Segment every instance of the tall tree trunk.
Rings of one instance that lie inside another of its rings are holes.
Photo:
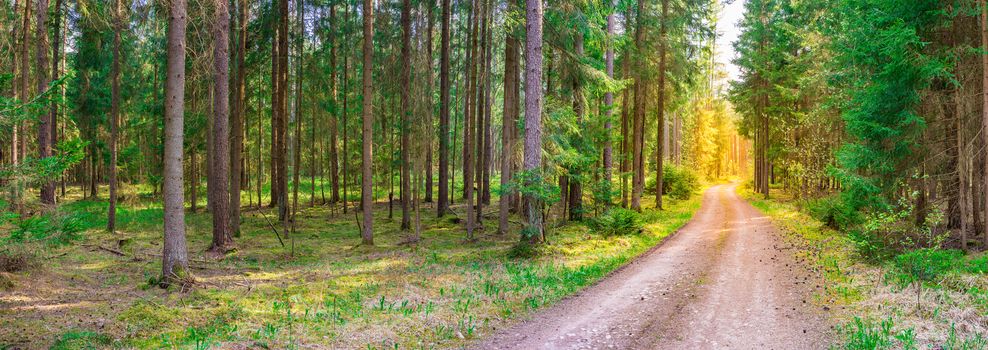
[[[468,50],[467,69],[468,75],[466,93],[464,100],[465,110],[464,118],[463,169],[464,201],[466,205],[466,236],[468,240],[473,240],[474,222],[475,218],[473,196],[474,183],[473,146],[474,110],[472,101],[475,95],[477,75],[476,68],[476,52],[479,15],[479,0],[472,0],[470,24],[471,28],[470,49]]]
[[[568,178],[569,186],[568,202],[569,212],[569,220],[576,221],[582,220],[583,207],[582,204],[583,195],[582,190],[582,173],[581,169],[573,168],[571,174]],[[584,120],[586,108],[582,87],[581,77],[578,72],[574,72],[573,77],[573,105],[577,120],[577,124],[583,138],[582,131],[585,125]],[[584,52],[584,40],[582,32],[578,32],[574,39],[574,54],[576,60],[582,59]],[[576,61],[574,66],[578,65],[580,61]]]
[[[110,125],[111,133],[109,145],[110,151],[109,197],[107,230],[112,233],[115,231],[115,227],[118,181],[117,177],[118,169],[117,165],[119,132],[120,76],[120,60],[121,32],[123,29],[124,20],[121,12],[122,0],[116,0],[114,4],[113,15],[112,21],[114,26],[113,53],[113,59],[111,67],[111,106]]]
[[[245,137],[244,128],[246,121],[245,111],[246,107],[246,68],[245,61],[249,19],[247,0],[238,0],[238,18],[237,23],[239,27],[236,43],[236,72],[232,103],[233,113],[231,114],[230,127],[231,136],[230,141],[230,188],[229,192],[230,204],[229,218],[230,232],[233,236],[240,236],[241,204],[241,188],[244,171],[244,141]]]
[[[213,162],[210,178],[212,182],[208,184],[207,188],[211,195],[210,201],[212,205],[212,242],[208,250],[215,253],[224,253],[232,249],[233,241],[230,232],[230,171],[229,88],[229,40],[230,15],[228,1],[222,0],[216,0],[214,4],[215,8],[215,18],[213,24],[213,133],[213,154],[210,160]],[[239,184],[239,178],[232,182]],[[239,197],[239,190],[235,195]]]
[[[485,72],[483,100],[484,111],[483,146],[483,160],[482,203],[489,206],[491,200],[490,177],[492,168],[491,165],[493,154],[492,125],[492,101],[491,97],[492,91],[491,87],[493,78],[492,60],[493,52],[493,4],[492,0],[488,0],[486,5],[485,26],[486,35],[484,39],[486,44],[485,57],[484,63],[485,67]]]
[[[434,20],[434,13],[435,1],[429,1],[426,3],[427,9],[427,21],[426,40],[425,38],[427,64],[429,68],[426,79],[428,90],[426,102],[428,117],[425,122],[429,125],[429,130],[434,132],[433,126],[434,110],[434,101],[433,97],[434,89],[434,69],[432,68],[433,62],[433,37],[435,21]],[[423,202],[429,203],[433,201],[433,159],[432,136],[428,135],[424,138],[429,141],[425,145],[425,162],[423,166],[424,188]],[[419,215],[418,206],[416,206],[416,215]]]
[[[174,282],[180,282],[188,273],[188,259],[185,235],[184,205],[182,164],[183,152],[183,133],[185,78],[185,41],[187,14],[185,0],[172,0],[170,4],[169,23],[167,31],[167,70],[165,110],[165,130],[163,182],[164,212],[164,240],[161,284],[165,286]]]
[[[508,218],[510,202],[514,194],[510,191],[506,191],[509,187],[512,175],[511,169],[513,138],[515,126],[518,113],[518,94],[519,45],[518,41],[510,31],[505,35],[504,66],[504,95],[502,119],[502,139],[501,176],[500,183],[502,191],[499,201],[499,219],[498,234],[505,234],[508,229]],[[514,6],[509,4],[509,10]]]
[[[48,74],[48,33],[47,20],[49,0],[37,0],[36,19],[36,40],[35,38],[36,50],[37,94],[40,95],[46,90],[49,83]],[[52,147],[51,138],[51,129],[50,127],[52,115],[47,113],[42,113],[37,126],[38,130],[38,138],[39,158],[45,158],[51,156]],[[50,181],[46,181],[40,187],[40,199],[42,203],[53,206],[55,202],[54,183]]]
[[[636,211],[641,211],[641,200],[644,183],[644,160],[643,153],[644,143],[645,91],[644,71],[646,67],[645,60],[639,57],[635,59],[636,65],[636,73],[634,85],[635,100],[633,134],[633,164],[630,168],[634,171],[632,179],[631,208]],[[644,41],[646,29],[644,24],[645,8],[646,0],[640,0],[638,4],[637,17],[637,23],[635,37],[635,44],[640,53],[645,49],[645,43]]]
[[[282,229],[287,235],[289,217],[287,197],[288,193],[287,182],[288,177],[287,158],[288,136],[287,138],[288,124],[288,72],[289,66],[288,62],[289,50],[289,8],[288,0],[279,0],[278,41],[278,84],[277,88],[278,102],[277,108],[278,126],[271,131],[278,134],[275,150],[277,154],[277,161],[273,166],[277,167],[277,178],[272,180],[277,186],[279,219],[282,224]]]
[[[61,40],[64,28],[62,22],[62,0],[56,0],[54,10],[54,19],[55,29],[53,32],[55,36],[52,43],[59,48],[53,50],[52,71],[52,79],[56,80],[61,77],[62,59],[64,59],[65,40]],[[53,101],[50,108],[50,143],[52,147],[57,146],[58,142],[58,119],[59,113],[58,103]],[[61,196],[65,197],[65,173],[60,174]],[[65,95],[65,88],[63,84],[60,88],[61,97],[64,99]]]
[[[342,86],[343,98],[342,125],[343,125],[342,142],[342,163],[343,167],[342,176],[342,182],[343,186],[342,191],[343,213],[348,213],[348,189],[349,167],[348,138],[348,91],[349,61],[350,51],[348,48],[343,56]],[[344,5],[345,9],[343,31],[343,38],[342,42],[345,44],[349,43],[349,32],[350,4],[345,2]]]
[[[661,0],[660,37],[659,48],[658,52],[659,56],[658,87],[657,115],[656,172],[656,192],[655,205],[656,209],[662,209],[663,181],[663,172],[665,124],[665,103],[666,91],[665,80],[667,59],[666,55],[667,45],[668,0]]]
[[[278,152],[279,143],[278,139],[280,132],[280,103],[279,87],[280,81],[280,59],[279,51],[280,47],[281,33],[279,21],[280,16],[278,11],[274,11],[272,23],[273,41],[271,47],[271,61],[272,65],[271,72],[271,129],[270,154],[270,189],[269,191],[270,199],[269,207],[273,208],[279,205],[279,200],[281,196],[279,192],[280,188],[277,182],[279,177],[277,164],[281,162],[279,159],[280,152]]]
[[[525,55],[526,60],[525,83],[525,170],[530,173],[529,176],[541,173],[541,157],[542,147],[541,132],[542,104],[542,29],[543,11],[542,0],[526,0],[526,29],[527,33]],[[538,243],[542,241],[543,226],[542,217],[542,204],[540,199],[529,193],[526,197],[528,224],[528,240],[533,243]]]
[[[443,217],[448,210],[449,204],[449,182],[450,173],[449,159],[450,109],[450,65],[450,0],[442,0],[440,67],[440,107],[439,112],[440,116],[439,127],[439,171],[437,209],[437,217]]]
[[[982,54],[982,130],[988,130],[988,55]],[[982,49],[988,49],[988,4],[983,0],[980,5],[981,11],[980,30],[981,28],[981,45]],[[983,192],[983,207],[986,220],[988,220],[988,187]],[[984,180],[988,180],[988,160],[985,160],[982,172]],[[988,231],[982,233],[983,235],[983,246],[988,247]],[[988,132],[981,132],[984,145],[988,145]]]
[[[335,4],[330,4],[330,11],[329,31],[332,42],[330,53],[331,78],[330,82],[331,86],[330,90],[333,113],[329,120],[330,135],[329,154],[329,158],[331,189],[331,198],[330,202],[334,204],[340,201],[339,170],[339,154],[338,150],[339,134],[338,120],[340,109],[338,105],[338,89],[337,82],[339,71],[337,68],[337,53],[338,47],[336,31],[336,8]]]
[[[612,153],[612,144],[611,140],[612,134],[612,127],[611,118],[613,113],[614,103],[614,99],[613,92],[607,91],[604,97],[605,110],[604,123],[604,145],[603,152],[604,180],[607,185],[605,188],[610,191],[612,180],[612,170],[613,166]],[[607,15],[606,34],[606,38],[605,67],[608,78],[614,79],[614,48],[615,44],[614,36],[616,24],[615,17],[615,12],[617,8],[616,0],[610,0],[611,10]],[[611,197],[608,193],[606,205],[611,206]]]
[[[12,38],[16,47],[13,51],[13,57],[14,77],[11,96],[21,100],[25,98],[21,96],[20,83],[23,79],[27,79],[28,71],[21,64],[21,58],[23,54],[19,31],[25,31],[30,30],[17,25],[21,23],[13,23]],[[19,122],[12,127],[11,134],[10,151],[11,165],[18,165],[20,160],[18,149],[19,142],[18,141],[19,135],[18,131],[19,127]],[[15,0],[13,10],[15,15],[20,12],[20,6],[22,1],[28,6],[27,0]],[[19,201],[16,197],[13,204],[15,211],[20,211],[19,205]]]
[[[621,204],[621,208],[629,208],[629,179],[626,173],[630,170],[631,152],[631,142],[633,138],[629,137],[631,125],[630,115],[632,110],[631,93],[631,89],[625,88],[622,95],[621,128],[621,157],[620,162]],[[622,77],[625,79],[631,78],[630,65],[631,58],[630,49],[625,48],[625,53],[622,58]],[[631,12],[630,7],[625,14],[625,28],[631,28]]]
[[[303,96],[302,91],[303,76],[302,74],[304,46],[304,0],[297,0],[295,4],[296,14],[295,48],[296,52],[295,66],[294,93],[292,117],[290,121],[295,123],[292,143],[290,153],[293,157],[292,166],[292,172],[293,194],[291,218],[293,224],[298,210],[298,203],[299,189],[301,185],[300,181],[301,163],[301,153],[302,123],[303,119],[301,109]]]
[[[409,88],[411,84],[411,0],[402,0],[401,18],[402,34],[402,45],[401,49],[402,63],[400,82],[401,86],[406,87],[401,89],[401,127],[400,131],[401,135],[401,168],[400,172],[401,180],[401,201],[402,217],[400,227],[402,231],[411,229],[410,195],[411,191],[411,170],[408,156],[411,151],[410,138],[412,108],[411,103],[411,93]]]
[[[364,245],[373,245],[373,205],[372,200],[373,180],[372,175],[373,110],[373,82],[372,78],[373,50],[373,8],[371,0],[363,0],[363,54],[362,81],[363,89],[362,162],[361,166],[362,170],[361,203],[363,214],[362,240]]]

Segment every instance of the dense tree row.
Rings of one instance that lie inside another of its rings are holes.
[[[988,246],[985,224],[987,171],[984,148],[986,144],[988,57],[983,54],[988,41],[984,2],[975,0],[938,1],[916,0],[833,0],[813,2],[782,0],[748,0],[741,38],[736,45],[743,77],[732,89],[732,102],[741,116],[741,131],[754,139],[755,189],[768,197],[770,183],[781,183],[784,187],[811,196],[840,190],[840,199],[824,211],[829,224],[863,232],[867,240],[902,248],[946,245],[967,250],[972,246],[971,236],[982,236],[981,248]]]
[[[641,211],[647,188],[654,188],[654,208],[662,207],[662,170],[666,163],[686,164],[712,178],[740,173],[746,165],[747,143],[735,137],[731,111],[714,81],[722,68],[713,64],[716,0],[562,1],[545,6],[541,1],[449,0],[371,0],[173,1],[16,0],[0,2],[0,30],[11,34],[0,38],[3,98],[0,162],[9,211],[27,215],[50,210],[73,184],[87,197],[99,198],[99,184],[109,184],[109,231],[114,231],[116,206],[143,185],[163,202],[165,239],[163,277],[178,278],[187,266],[184,213],[199,211],[204,179],[213,226],[211,252],[223,253],[235,248],[243,208],[277,207],[280,236],[290,236],[300,206],[330,205],[335,216],[361,210],[360,228],[364,244],[374,244],[374,207],[384,199],[389,219],[398,203],[401,228],[417,241],[422,206],[429,205],[437,215],[462,217],[467,241],[487,227],[485,207],[498,199],[497,233],[509,233],[512,213],[526,218],[521,240],[536,243],[544,239],[547,220],[580,220],[618,205]],[[41,205],[32,201],[37,188]]]

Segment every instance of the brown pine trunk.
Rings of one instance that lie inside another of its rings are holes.
[[[373,105],[372,101],[373,95],[372,69],[373,59],[373,9],[371,0],[363,0],[363,56],[362,79],[363,90],[362,143],[362,171],[361,204],[363,213],[362,242],[366,245],[373,245],[373,211],[372,194],[373,186],[372,169],[373,115],[372,111]]]
[[[439,171],[437,209],[437,217],[443,217],[448,210],[450,196],[449,191],[449,159],[450,107],[450,65],[450,0],[442,0],[441,48],[440,56],[440,101],[439,142]]]
[[[519,43],[510,32],[505,36],[504,67],[504,95],[502,119],[502,137],[501,176],[500,183],[502,191],[499,201],[499,219],[498,234],[505,234],[508,229],[508,223],[509,205],[514,192],[505,191],[509,186],[512,174],[511,167],[514,129],[518,113],[518,95]],[[513,7],[509,4],[509,9]]]
[[[277,182],[279,177],[277,164],[280,164],[278,148],[279,143],[278,139],[280,126],[279,116],[280,110],[280,100],[281,96],[279,95],[280,73],[279,44],[281,35],[280,26],[278,22],[279,15],[275,14],[272,22],[273,40],[271,51],[271,60],[272,64],[271,73],[271,131],[269,173],[270,171],[270,188],[269,192],[270,200],[269,207],[273,208],[279,205],[279,200],[281,196],[278,192],[280,188]]]
[[[663,181],[663,162],[665,127],[665,95],[666,53],[667,42],[668,0],[662,0],[661,7],[660,29],[659,58],[658,84],[657,119],[657,131],[656,135],[657,139],[656,147],[658,148],[656,154],[656,194],[655,205],[656,209],[662,209]]]
[[[333,114],[329,119],[330,144],[329,145],[329,159],[331,190],[330,202],[334,204],[340,201],[339,170],[339,154],[338,150],[339,134],[339,129],[337,123],[340,110],[338,106],[338,91],[337,80],[339,72],[337,68],[337,54],[338,46],[336,34],[336,6],[334,4],[330,6],[330,19],[329,23],[330,27],[329,31],[332,42],[332,46],[330,52],[330,64],[332,71],[330,80],[331,88],[330,87],[333,110]]]
[[[52,71],[52,79],[59,79],[61,75],[61,69],[63,66],[65,44],[62,36],[64,28],[62,24],[62,0],[56,0],[54,10],[54,19],[55,27],[53,44],[58,45],[58,49],[53,50]],[[52,101],[49,121],[50,119],[50,143],[54,148],[58,143],[58,118],[59,114],[58,103]],[[60,176],[61,197],[65,197],[65,173],[63,172]],[[60,86],[60,94],[63,99],[65,98],[65,86]]]
[[[583,207],[582,204],[583,195],[581,178],[582,174],[579,168],[570,169],[573,175],[568,178],[569,185],[568,204],[569,220],[576,221],[582,220]],[[584,120],[586,108],[582,88],[581,78],[578,74],[574,74],[573,87],[573,106],[577,119],[577,124],[581,130],[585,127]],[[578,32],[574,39],[574,49],[575,59],[579,60],[584,56],[584,40],[582,32]],[[567,189],[562,188],[563,192]]]
[[[243,166],[245,162],[244,151],[245,128],[246,118],[245,114],[246,106],[246,69],[245,60],[248,29],[248,9],[247,0],[238,0],[238,33],[236,43],[236,72],[232,103],[233,111],[230,122],[230,188],[229,192],[230,204],[230,212],[229,217],[230,233],[234,236],[240,237],[241,197],[241,179],[246,179]]]
[[[632,167],[633,173],[632,180],[631,209],[637,211],[641,211],[641,200],[644,183],[644,159],[643,155],[644,141],[645,97],[645,83],[643,75],[646,65],[643,60],[639,59],[636,62],[636,74],[634,86],[635,100],[633,127],[633,160]],[[638,50],[644,50],[646,29],[644,24],[645,8],[646,0],[640,0],[638,5],[636,33],[635,34],[635,44]]]
[[[165,132],[163,177],[164,215],[164,237],[161,285],[165,286],[174,282],[180,282],[188,273],[188,260],[185,233],[183,178],[182,174],[184,101],[185,87],[185,41],[187,14],[185,0],[172,0],[170,4],[169,23],[167,31],[167,68],[165,111]]]
[[[401,164],[400,175],[401,206],[402,214],[400,230],[411,230],[411,210],[410,206],[411,196],[411,170],[409,160],[409,153],[411,152],[410,141],[411,117],[411,93],[409,88],[401,88],[401,115],[400,119],[401,125],[401,147],[400,160]],[[402,87],[411,87],[411,0],[402,0],[401,18],[402,34],[402,45],[401,49],[402,63],[400,82]]]
[[[118,173],[117,164],[118,150],[117,144],[119,136],[119,132],[120,76],[120,60],[121,32],[123,29],[124,20],[121,12],[122,0],[116,0],[113,12],[114,33],[113,46],[113,59],[111,67],[111,106],[110,125],[111,133],[109,145],[110,153],[109,195],[108,216],[107,230],[112,233],[115,229],[115,224],[117,196],[117,171]]]
[[[466,93],[464,100],[465,110],[464,121],[463,162],[464,201],[466,205],[466,236],[468,240],[472,240],[474,236],[474,222],[475,218],[473,197],[474,181],[473,168],[473,155],[474,151],[473,142],[474,115],[473,101],[477,79],[476,64],[476,52],[479,15],[479,0],[473,0],[471,8],[471,19],[470,23],[471,29],[470,47],[468,51],[467,68],[468,75]]]
[[[229,88],[229,50],[228,43],[230,20],[230,15],[228,2],[223,0],[215,0],[214,5],[216,10],[213,25],[213,92],[213,142],[211,162],[211,182],[206,186],[211,195],[212,211],[212,242],[208,250],[215,253],[224,253],[232,249],[233,241],[230,232],[230,171]],[[239,177],[235,182],[239,184]],[[239,191],[235,194],[239,196]]]
[[[525,74],[525,160],[524,165],[526,171],[532,175],[540,173],[542,145],[541,136],[542,100],[542,31],[543,9],[542,0],[526,0],[526,28],[527,34],[525,56],[526,67]],[[521,237],[533,243],[542,242],[543,235],[542,204],[538,198],[528,194],[526,200],[528,223],[527,230],[529,237]]]
[[[426,4],[427,8],[427,27],[425,43],[426,47],[426,56],[429,68],[426,79],[427,81],[428,92],[426,99],[427,112],[428,117],[426,121],[430,127],[427,129],[431,132],[435,132],[432,128],[434,115],[434,99],[432,98],[434,89],[434,76],[432,66],[433,62],[433,54],[434,10],[435,1],[431,1]],[[425,143],[425,163],[423,164],[424,190],[423,202],[428,203],[433,202],[433,159],[432,138],[431,134],[424,138],[429,141]],[[419,215],[418,206],[416,206],[416,215]]]
[[[287,136],[288,126],[288,78],[289,32],[288,25],[289,19],[288,0],[279,0],[278,41],[278,87],[277,91],[278,99],[277,109],[278,125],[271,130],[277,134],[275,149],[277,160],[273,165],[277,170],[277,178],[272,180],[276,185],[277,189],[278,217],[282,224],[282,230],[287,233],[289,216],[287,197],[288,193],[287,184],[288,173],[287,164],[287,154],[288,140]]]
[[[982,126],[983,130],[988,130],[988,55],[982,54],[982,110]],[[988,49],[988,7],[985,0],[980,2],[981,14],[980,26],[981,32],[981,45],[982,49]],[[988,187],[983,192],[983,208],[986,215],[988,215]],[[988,181],[988,160],[985,160],[982,172],[984,179]],[[983,232],[983,246],[988,247],[988,232]],[[981,132],[984,144],[988,146],[988,132]],[[988,221],[988,216],[986,218]]]
[[[343,92],[342,131],[342,155],[342,194],[343,212],[345,215],[348,211],[348,186],[349,164],[348,141],[348,92],[349,58],[350,52],[348,48],[343,56],[343,65],[342,78]],[[348,43],[349,35],[348,27],[350,12],[350,7],[349,3],[345,3],[343,43]]]
[[[612,144],[611,140],[612,134],[612,128],[611,117],[613,113],[614,103],[614,97],[612,92],[608,91],[604,97],[604,120],[604,133],[605,131],[603,154],[604,178],[608,191],[611,187],[613,162],[612,157]],[[605,64],[606,73],[609,78],[614,78],[614,36],[616,24],[615,17],[615,12],[617,7],[616,0],[611,0],[611,11],[607,14],[606,31],[606,41]],[[605,205],[611,206],[611,198],[609,194]]]
[[[35,40],[36,48],[37,95],[43,94],[49,83],[47,71],[48,67],[48,30],[47,26],[48,0],[37,0],[36,19],[36,36]],[[51,136],[51,127],[50,127],[52,115],[47,113],[42,113],[37,126],[38,130],[38,138],[39,158],[45,158],[51,156],[52,149]],[[49,180],[40,186],[40,199],[43,204],[54,205],[55,202],[54,183]]]
[[[492,167],[491,166],[493,154],[492,125],[492,102],[491,97],[492,91],[491,87],[493,78],[492,60],[493,52],[493,30],[492,26],[493,18],[493,3],[489,0],[486,5],[485,26],[486,35],[485,36],[486,49],[485,58],[485,79],[483,99],[484,112],[483,145],[483,160],[482,203],[489,206],[491,200],[490,179]]]

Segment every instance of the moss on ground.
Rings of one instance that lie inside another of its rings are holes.
[[[549,230],[549,242],[532,258],[510,258],[517,239],[519,218],[513,218],[512,234],[496,235],[496,215],[487,218],[477,241],[466,243],[461,227],[448,219],[436,219],[431,205],[422,208],[423,238],[416,244],[403,244],[409,234],[399,231],[399,209],[391,220],[385,203],[375,206],[375,247],[362,246],[352,210],[344,216],[339,206],[319,205],[299,211],[295,232],[285,239],[284,249],[268,224],[277,211],[265,208],[244,210],[241,238],[236,239],[237,250],[219,260],[204,254],[210,239],[210,215],[201,212],[187,215],[191,270],[197,282],[191,291],[163,290],[156,286],[160,272],[161,208],[147,196],[118,208],[118,233],[105,233],[105,201],[69,200],[62,209],[87,215],[86,226],[77,242],[47,249],[43,264],[13,275],[14,288],[0,293],[0,345],[66,348],[229,348],[248,347],[297,348],[315,345],[330,348],[456,348],[585,287],[652,247],[687,222],[700,205],[701,195],[683,201],[667,200],[666,211],[647,211],[642,234],[603,236],[578,223],[567,223]],[[462,216],[463,207],[453,207]],[[109,250],[124,252],[122,257]]]

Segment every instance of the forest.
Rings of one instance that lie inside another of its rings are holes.
[[[988,3],[980,0],[0,0],[0,345],[0,349],[299,349],[569,349],[578,348],[669,349],[697,348],[988,349]]]

